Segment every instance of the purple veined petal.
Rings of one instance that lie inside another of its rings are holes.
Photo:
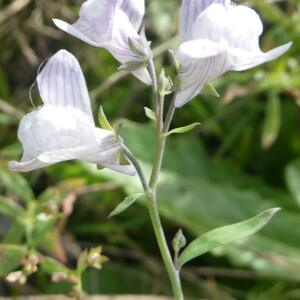
[[[50,105],[60,107],[73,107],[81,111],[89,118],[90,122],[94,123],[89,96],[83,73],[77,60],[72,54],[65,50],[60,50],[53,56],[49,60],[37,78],[38,86],[41,97],[45,105]]]
[[[199,59],[198,63],[193,63],[193,70],[188,70],[184,73],[179,75],[181,82],[182,80],[180,90],[176,94],[175,105],[177,108],[181,107],[199,94],[200,94],[205,85],[216,78],[224,73],[229,70],[229,66],[227,64],[227,53],[223,53],[213,57]]]
[[[182,44],[177,54],[177,59],[181,65],[181,69],[179,73],[180,83],[180,88],[176,95],[175,103],[176,107],[180,107],[198,95],[207,83],[229,70],[231,66],[226,49],[213,42],[206,40],[194,40]]]
[[[78,20],[74,24],[70,25],[62,21],[58,20],[54,20],[55,25],[56,25],[61,29],[74,36],[90,44],[101,47],[102,44],[105,43],[111,39],[112,28],[113,24],[114,16],[122,0],[88,0],[83,3],[80,9],[80,15]]]
[[[10,161],[9,160],[8,166],[9,170],[17,172],[28,172],[43,168],[44,167],[48,166],[49,164],[44,163],[38,160],[39,159],[34,159],[32,160],[24,162]]]
[[[57,19],[53,19],[54,24],[60,29],[81,40],[93,46],[98,47],[102,47],[102,44],[101,44],[90,39],[87,35],[80,31],[74,26],[64,21]]]
[[[273,60],[279,57],[288,51],[292,45],[292,42],[286,44],[271,50],[265,53],[261,52],[257,53],[246,53],[242,51],[238,51],[234,50],[230,53],[232,57],[233,63],[233,65],[232,70],[237,71],[241,71],[256,67],[257,66],[262,64]]]
[[[230,0],[182,0],[181,12],[180,19],[180,34],[182,41],[186,41],[192,39],[192,30],[194,23],[196,19],[206,8],[215,3],[226,5],[224,6],[230,5]]]
[[[132,176],[136,175],[136,171],[134,167],[131,164],[125,165],[118,164],[113,162],[109,162],[105,161],[106,162],[101,162],[100,165],[105,168],[107,168],[120,173],[127,175]]]
[[[121,8],[125,13],[130,21],[134,29],[137,31],[141,28],[142,23],[145,12],[145,1],[143,0],[123,0],[122,5],[121,3]]]

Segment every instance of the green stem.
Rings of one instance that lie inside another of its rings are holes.
[[[173,294],[175,300],[183,300],[184,298],[181,285],[179,273],[174,264],[172,258],[167,242],[160,218],[158,205],[157,202],[157,185],[161,169],[163,157],[165,149],[166,139],[166,133],[168,132],[175,110],[175,96],[173,99],[168,111],[164,125],[163,123],[163,111],[164,97],[158,93],[158,85],[155,67],[154,64],[153,59],[149,59],[148,68],[153,84],[152,99],[153,105],[156,115],[157,139],[157,148],[149,185],[139,163],[130,150],[123,146],[124,153],[134,166],[135,166],[144,190],[148,198],[149,212],[152,224],[163,261],[165,266],[172,286]]]
[[[167,271],[171,282],[174,298],[176,300],[184,300],[179,274],[179,271],[175,268],[165,236],[160,218],[158,205],[157,202],[157,186],[162,164],[166,141],[166,133],[168,132],[175,110],[175,96],[173,99],[166,117],[165,125],[163,122],[163,111],[164,97],[158,94],[158,86],[155,68],[153,60],[149,60],[149,70],[153,83],[153,104],[155,109],[156,115],[157,139],[157,148],[153,167],[149,184],[149,190],[152,191],[148,196],[149,200],[149,212],[159,248]]]

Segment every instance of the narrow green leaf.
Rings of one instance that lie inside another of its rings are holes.
[[[106,117],[105,112],[104,114],[103,108],[101,105],[99,109],[98,119],[100,126],[104,129],[108,130],[113,131],[113,129],[108,120]]]
[[[0,180],[7,189],[12,192],[19,196],[22,200],[29,201],[35,198],[32,191],[29,185],[22,175],[18,173],[12,172],[10,172],[3,168],[0,168]]]
[[[16,245],[0,245],[0,276],[5,276],[9,273],[16,269],[21,263],[21,261],[23,257],[26,253],[26,251],[25,247],[20,246]]]
[[[214,86],[210,83],[208,83],[204,88],[202,92],[204,94],[206,94],[214,96],[218,98],[220,97],[220,95]]]
[[[143,193],[137,193],[132,195],[131,195],[125,198],[110,214],[109,217],[110,218],[121,213],[127,209],[129,207],[137,200],[142,196],[145,194]]]
[[[298,159],[289,164],[285,170],[285,179],[289,190],[293,196],[296,201],[297,201],[298,205],[300,205],[300,160]]]
[[[78,273],[79,274],[83,273],[87,267],[88,267],[87,262],[88,251],[86,250],[84,250],[80,255],[77,261],[77,267],[76,269]]]
[[[174,129],[167,133],[166,136],[169,136],[173,134],[180,134],[188,132],[192,130],[196,127],[202,124],[200,123],[195,123],[191,124],[187,126],[182,127]]]
[[[43,271],[51,275],[52,274],[58,272],[67,272],[68,270],[69,269],[62,264],[56,260],[50,257],[46,257],[43,261],[42,259],[41,267]]]
[[[268,101],[268,103],[266,109],[266,114],[264,123],[261,143],[263,148],[266,149],[270,148],[275,142],[276,141],[280,131],[281,125],[281,103],[279,98],[277,95],[273,95]]]
[[[208,232],[196,239],[188,245],[179,257],[179,266],[183,265],[187,262],[212,250],[218,247],[226,245],[237,241],[243,238],[250,236],[258,231],[269,222],[272,217],[281,208],[274,208],[265,211],[261,213],[254,217],[242,222],[218,228],[214,230]]]
[[[151,120],[155,121],[156,119],[156,117],[154,111],[148,108],[149,107],[144,107],[145,113],[146,116]]]
[[[2,214],[8,217],[13,217],[14,219],[26,211],[22,208],[22,207],[12,200],[11,200],[8,198],[1,196],[0,197],[0,214]]]
[[[138,56],[142,58],[146,58],[145,48],[144,50],[142,46],[142,45],[134,40],[135,39],[129,38],[128,41],[129,49],[130,47],[131,51],[138,55]]]

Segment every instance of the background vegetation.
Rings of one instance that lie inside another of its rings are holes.
[[[300,299],[300,69],[300,0],[251,0],[246,2],[258,11],[265,23],[265,32],[261,40],[262,48],[267,50],[291,40],[295,43],[288,54],[276,61],[246,72],[230,73],[214,82],[221,96],[220,100],[209,95],[202,95],[177,112],[173,126],[181,126],[200,121],[202,126],[189,135],[170,137],[159,190],[161,208],[170,241],[180,226],[189,239],[212,228],[246,219],[267,208],[283,207],[267,227],[255,236],[231,246],[219,249],[189,264],[183,274],[185,293],[194,299],[212,299],[279,300]],[[21,157],[21,147],[16,135],[19,120],[23,115],[42,103],[34,87],[32,104],[29,100],[29,88],[35,79],[39,64],[61,48],[66,48],[78,58],[86,76],[94,111],[102,104],[107,115],[114,121],[126,119],[122,134],[127,144],[147,168],[152,161],[153,137],[151,125],[143,113],[143,107],[149,105],[150,90],[127,74],[116,71],[118,64],[106,51],[89,46],[57,30],[50,21],[54,17],[72,21],[76,18],[81,1],[71,0],[52,1],[44,0],[1,0],[0,5],[0,206],[0,277],[20,267],[23,248],[14,245],[24,245],[28,225],[24,220],[33,220],[33,243],[41,253],[49,255],[69,267],[75,266],[78,257],[84,248],[100,245],[110,260],[101,271],[87,270],[84,274],[84,287],[90,294],[170,294],[169,284],[160,259],[148,216],[142,201],[132,207],[123,214],[108,220],[109,213],[128,193],[141,191],[137,180],[106,171],[101,172],[81,162],[68,162],[23,175],[7,171],[7,161]],[[157,67],[171,63],[165,50],[176,46],[179,0],[149,0],[146,21],[147,31],[157,55]],[[52,283],[47,266],[40,266],[25,285],[9,284],[0,278],[0,295],[56,294],[69,292],[69,283]],[[46,222],[39,216],[43,213],[51,213],[56,217]]]

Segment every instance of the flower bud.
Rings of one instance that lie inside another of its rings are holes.
[[[167,95],[172,93],[173,83],[170,77],[166,76],[165,71],[163,68],[159,76],[159,93],[162,95]]]
[[[172,242],[173,250],[174,248],[175,253],[179,253],[180,250],[185,247],[186,243],[186,239],[181,229],[179,229],[174,238]]]
[[[96,247],[98,248],[93,248],[88,252],[87,259],[87,263],[89,267],[94,267],[92,268],[100,269],[102,268],[102,264],[108,261],[108,258],[105,256],[101,255],[102,251],[102,248],[100,247]]]
[[[16,282],[22,285],[24,285],[26,283],[27,279],[26,275],[24,275],[23,271],[17,271],[10,273],[6,278],[7,281],[11,283],[16,283]]]
[[[51,277],[51,281],[56,282],[60,282],[69,280],[68,279],[68,275],[64,272],[57,272],[53,273]]]

